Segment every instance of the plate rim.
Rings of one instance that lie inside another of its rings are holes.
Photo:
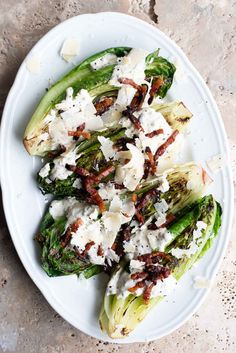
[[[221,140],[225,143],[226,149],[225,153],[228,159],[230,154],[228,141],[222,117],[215,101],[209,89],[200,74],[190,61],[181,48],[169,37],[158,28],[138,18],[123,13],[107,11],[106,12],[83,14],[71,17],[55,26],[44,35],[32,48],[28,53],[22,62],[19,68],[12,86],[9,92],[4,106],[1,123],[0,156],[0,161],[4,161],[4,133],[7,128],[7,113],[8,107],[14,93],[15,88],[19,81],[24,68],[25,62],[40,44],[44,41],[61,27],[81,17],[102,17],[113,16],[131,21],[136,24],[155,32],[173,48],[181,58],[203,87],[213,110],[217,117],[217,122],[220,127]],[[1,178],[2,194],[3,208],[10,235],[20,260],[31,279],[43,295],[52,308],[62,317],[72,325],[84,333],[97,339],[104,340],[99,336],[95,335],[82,328],[77,326],[75,322],[69,317],[59,302],[55,302],[55,298],[47,290],[45,284],[41,285],[40,279],[34,277],[34,271],[30,263],[24,257],[24,249],[20,247],[15,235],[13,224],[10,218],[10,207],[11,203],[7,194],[5,173],[2,167],[0,172]],[[222,252],[218,258],[217,264],[211,274],[211,278],[214,278],[222,262],[231,234],[234,209],[234,193],[233,180],[231,168],[227,164],[226,168],[229,178],[228,185],[230,196],[227,202],[228,207],[227,218],[228,223],[226,230],[225,240],[221,248]],[[181,321],[161,335],[153,335],[148,339],[143,338],[139,339],[131,337],[125,339],[113,340],[107,337],[105,341],[122,344],[128,343],[153,341],[169,334],[183,325],[199,308],[209,292],[210,288],[207,288],[204,292],[200,299],[191,311]]]

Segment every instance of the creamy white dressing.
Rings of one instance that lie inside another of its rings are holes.
[[[131,236],[129,240],[124,242],[124,250],[128,257],[133,259],[140,255],[151,252],[154,250],[164,251],[167,244],[171,241],[173,237],[171,233],[167,231],[164,227],[156,230],[152,230],[148,229],[148,225],[151,223],[152,219],[151,217],[144,225],[140,227],[132,222],[135,226],[131,232]]]
[[[193,239],[188,249],[175,248],[171,250],[171,254],[177,258],[179,259],[183,257],[187,257],[189,258],[198,251],[199,247],[199,245],[197,241],[202,235],[202,232],[207,228],[207,224],[201,221],[198,221],[196,224],[196,229],[194,229],[193,234]]]
[[[103,56],[96,59],[90,63],[90,67],[91,66],[93,70],[98,70],[103,68],[109,65],[113,65],[117,63],[117,57],[116,55],[111,53],[108,53],[104,55]]]
[[[132,49],[128,55],[122,58],[120,58],[119,63],[115,67],[111,78],[109,82],[109,84],[116,86],[120,86],[123,85],[119,82],[119,78],[128,78],[133,79],[135,83],[140,84],[144,82],[145,78],[145,60],[149,52],[143,49]]]

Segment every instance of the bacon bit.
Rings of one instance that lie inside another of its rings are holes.
[[[164,83],[164,81],[162,77],[156,77],[158,78],[154,79],[153,80],[150,92],[149,93],[149,97],[148,102],[149,106],[151,104],[153,100],[155,95]]]
[[[97,255],[100,256],[104,256],[104,251],[101,245],[99,245],[98,248]]]
[[[144,172],[143,179],[147,179],[148,176],[150,171],[151,165],[149,160],[145,160],[144,165]]]
[[[95,204],[97,204],[99,207],[101,213],[105,211],[106,210],[106,206],[104,202],[96,189],[92,186],[94,182],[94,178],[92,177],[87,177],[84,181],[85,188],[86,190],[90,195]]]
[[[136,203],[137,201],[137,194],[134,193],[134,195],[133,193],[131,199],[133,203]]]
[[[149,301],[151,296],[151,292],[155,284],[153,283],[150,284],[150,285],[146,287],[143,293],[143,297],[145,305],[146,303],[147,305]]]
[[[120,190],[125,188],[123,184],[114,183],[115,189],[120,189]]]
[[[176,219],[176,216],[171,213],[166,216],[166,221],[162,224],[158,227],[160,228],[162,228],[166,227]]]
[[[155,174],[157,167],[155,163],[154,156],[150,148],[151,147],[146,147],[145,151],[149,159],[151,167],[152,173],[153,174]]]
[[[126,78],[119,78],[118,81],[123,84],[127,84],[131,86],[139,91],[142,90],[142,86],[139,85],[135,83],[132,79]]]
[[[169,261],[171,260],[171,256],[168,254],[164,252],[157,251],[155,252],[142,255],[139,255],[137,258],[137,260],[147,263],[149,260],[157,257],[166,259]]]
[[[52,158],[54,158],[58,157],[58,156],[66,151],[66,147],[63,145],[59,145],[59,146],[58,150],[54,151],[52,151],[48,152],[47,157]]]
[[[140,223],[144,224],[144,218],[138,210],[136,210],[135,213],[137,219]]]
[[[102,171],[96,176],[95,177],[96,181],[98,180],[99,183],[100,181],[108,176],[115,171],[115,166],[111,165],[112,166],[109,166]]]
[[[134,125],[136,129],[143,132],[144,130],[140,122],[133,114],[133,110],[131,108],[127,107],[127,108],[122,114],[128,118]]]
[[[114,252],[117,248],[118,244],[115,242],[114,242],[111,247],[111,248]]]
[[[128,291],[132,293],[134,293],[137,289],[142,288],[146,285],[145,284],[143,281],[138,282],[135,286],[128,288]]]
[[[170,145],[174,142],[176,138],[179,133],[178,129],[177,131],[176,129],[167,139],[157,150],[154,156],[155,161],[156,160],[161,156],[163,155],[166,150],[169,146]]]
[[[137,272],[132,274],[131,277],[132,280],[142,279],[142,280],[146,278],[148,275],[147,273],[143,271],[144,272]]]
[[[145,136],[151,138],[160,134],[163,134],[164,132],[164,130],[162,129],[158,129],[156,130],[155,130],[149,133],[146,133]]]
[[[94,104],[95,108],[97,112],[96,115],[100,115],[107,111],[114,103],[114,100],[111,98],[107,97],[105,98],[101,101]]]
[[[148,230],[157,230],[158,228],[156,224],[154,223],[152,223],[147,226]]]
[[[78,137],[82,136],[86,139],[90,139],[91,135],[90,133],[85,131],[78,130],[76,131],[68,131],[68,136]]]
[[[140,90],[137,91],[134,96],[131,102],[129,107],[133,112],[141,109],[145,98],[147,93],[148,89],[147,85],[142,85],[141,87],[140,85]]]
[[[84,168],[71,165],[67,164],[66,163],[66,168],[71,171],[81,176],[86,177],[93,177],[93,174],[89,172],[89,171]]]
[[[80,218],[78,218],[73,224],[69,226],[65,234],[64,238],[61,242],[61,246],[64,248],[69,242],[72,236],[72,233],[75,233],[78,229],[83,223],[82,219]]]
[[[85,246],[85,249],[81,252],[77,249],[76,248],[76,252],[79,258],[84,259],[87,255],[88,252],[95,243],[94,241],[92,241],[88,242]]]

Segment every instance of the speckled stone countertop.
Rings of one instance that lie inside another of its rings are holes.
[[[148,21],[174,39],[185,52],[206,81],[221,111],[230,143],[234,176],[236,168],[236,90],[236,1],[228,0],[80,0],[0,0],[0,111],[2,111],[6,97],[19,67],[29,49],[53,26],[70,17],[83,13],[106,11],[118,11],[128,13]],[[114,352],[127,353],[134,352],[147,353],[151,352],[162,353],[236,352],[236,234],[233,232],[225,258],[209,295],[197,313],[184,325],[178,330],[166,337],[154,342],[141,344],[123,345],[108,344],[89,337],[72,327],[53,311],[26,273],[17,255],[9,235],[2,210],[1,213],[0,248],[0,352],[35,353],[81,353]]]

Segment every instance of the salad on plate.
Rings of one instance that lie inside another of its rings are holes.
[[[122,338],[132,332],[154,306],[167,296],[177,285],[181,285],[181,278],[205,253],[211,246],[221,224],[221,206],[207,190],[213,181],[199,163],[192,161],[182,164],[178,162],[183,151],[186,129],[190,129],[192,114],[182,101],[170,101],[167,92],[171,87],[176,70],[175,66],[160,54],[159,49],[152,53],[141,48],[117,47],[104,50],[86,59],[52,86],[41,100],[26,128],[23,143],[30,155],[43,157],[46,162],[37,175],[37,184],[43,194],[52,194],[54,198],[42,220],[36,239],[41,248],[41,264],[48,276],[59,276],[75,274],[86,279],[101,272],[107,273],[108,281],[99,319],[101,328],[112,338]]]

